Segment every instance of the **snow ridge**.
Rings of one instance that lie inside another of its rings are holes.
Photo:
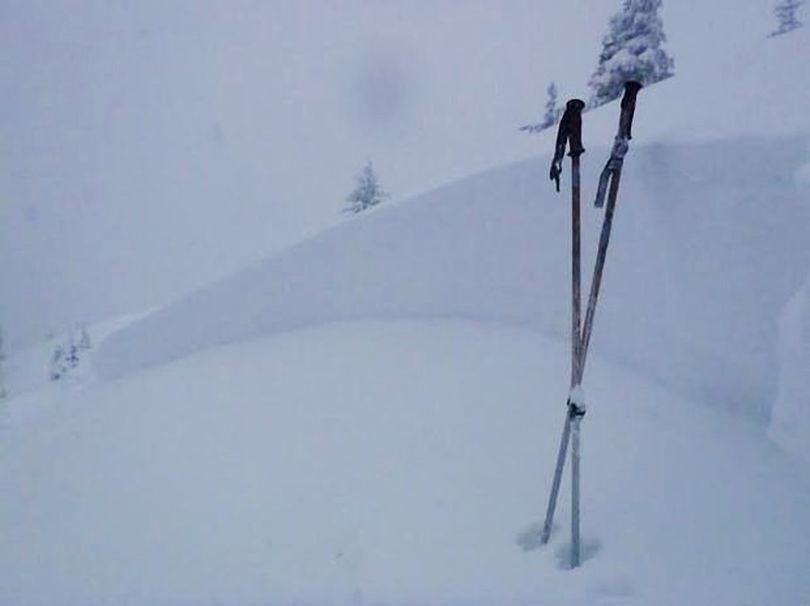
[[[807,189],[792,179],[807,148],[806,137],[780,138],[745,137],[705,144],[651,144],[635,147],[628,158],[593,345],[686,393],[766,418],[777,381],[777,312],[800,285],[810,258],[810,207],[806,204]],[[321,323],[371,318],[455,317],[513,323],[556,334],[566,334],[568,319],[568,204],[545,180],[546,157],[487,172],[343,225],[172,304],[113,336],[99,348],[94,360],[101,378],[113,378],[188,355],[201,349]],[[601,213],[585,208],[585,272],[589,267]],[[584,164],[583,183],[594,183],[604,149],[591,148]]]

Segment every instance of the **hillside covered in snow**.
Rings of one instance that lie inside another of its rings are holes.
[[[597,323],[595,343],[601,350],[689,396],[769,421],[777,390],[780,365],[778,328],[783,308],[801,288],[810,266],[810,136],[810,119],[799,109],[810,102],[810,82],[793,83],[793,95],[784,95],[776,82],[801,71],[804,60],[796,44],[810,45],[802,29],[785,43],[766,41],[729,61],[728,78],[713,79],[715,66],[660,83],[640,94],[632,149],[626,165],[608,269],[606,291]],[[568,331],[568,200],[555,192],[546,177],[549,155],[479,174],[340,226],[173,303],[109,340],[95,358],[101,376],[112,378],[187,355],[200,349],[325,322],[369,318],[458,317],[514,323],[561,335]],[[584,115],[584,197],[590,201],[617,119],[615,103]],[[586,207],[586,262],[592,257],[602,213]],[[700,89],[700,102],[677,112],[677,101]],[[720,97],[737,88],[749,91],[732,98],[721,111]],[[548,132],[539,145],[550,150],[554,133]],[[757,87],[751,80],[752,72],[764,78]]]
[[[253,188],[263,181],[277,197],[281,228],[333,224],[333,220],[292,220],[287,204],[330,189],[321,179],[355,160],[362,138],[341,155],[335,131],[321,131],[328,144],[313,157],[294,145],[291,116],[321,106],[273,107],[282,128],[271,156],[290,170],[278,183],[246,178],[261,162],[261,144],[225,154],[229,146],[252,141],[246,113],[232,112],[212,134],[218,151],[175,160],[182,138],[144,160],[141,210],[114,171],[91,187],[76,176],[83,161],[106,167],[101,146],[67,172],[55,171],[42,183],[23,185],[25,170],[9,161],[17,193],[56,192],[87,198],[82,212],[2,209],[3,281],[18,286],[1,307],[19,314],[1,376],[9,396],[0,402],[0,601],[3,606],[351,605],[798,606],[810,602],[810,152],[810,80],[805,76],[810,27],[768,39],[760,2],[669,0],[664,13],[677,75],[640,91],[584,384],[589,410],[583,422],[582,567],[569,570],[570,481],[566,474],[551,542],[540,549],[535,539],[546,505],[569,386],[570,210],[567,160],[561,194],[547,180],[554,133],[494,135],[503,125],[487,113],[477,134],[461,128],[485,108],[504,107],[505,93],[492,92],[443,124],[448,106],[439,104],[423,118],[447,137],[376,148],[403,162],[393,182],[411,191],[449,174],[446,184],[360,213],[260,260],[262,227]],[[616,128],[617,102],[583,114],[584,286],[587,290],[602,214],[590,204]],[[76,321],[76,309],[88,310],[88,348],[59,381],[48,381],[48,357],[64,333],[39,341],[32,336],[48,322]],[[243,58],[266,22],[250,23],[245,12],[203,14],[208,32],[246,31],[244,42],[227,50]],[[152,56],[166,31],[205,33],[179,18],[113,48],[129,61]],[[352,47],[326,34],[336,12],[323,8],[321,37],[294,59],[324,75],[335,58],[309,63],[325,49],[340,56]],[[312,23],[299,9],[279,7],[279,49]],[[558,8],[563,25],[592,8],[595,32],[603,32],[604,5],[585,0]],[[384,33],[408,23],[393,5],[359,12]],[[124,41],[149,3],[138,8],[110,5]],[[50,269],[57,225],[79,235]],[[436,31],[424,31],[426,51],[460,9],[443,6]],[[297,83],[301,100],[315,94],[292,66],[280,81]],[[475,30],[447,56],[449,68],[475,45]],[[16,19],[14,46],[33,23],[4,6]],[[572,70],[597,46],[584,44],[569,59]],[[203,95],[180,130],[205,114]],[[327,112],[313,118],[313,129],[341,116]],[[137,120],[105,135],[118,142]],[[176,56],[155,73],[170,80]],[[66,140],[96,136],[64,127]],[[125,283],[137,313],[125,316]],[[53,270],[60,275],[54,284],[33,283]],[[232,196],[235,210],[207,206]],[[149,152],[154,131],[132,149]],[[213,171],[200,183],[192,175],[206,165]],[[41,130],[30,145],[50,149]],[[27,89],[15,92],[11,104],[24,104]],[[173,129],[170,111],[160,114],[167,132]],[[501,14],[487,4],[476,18]],[[183,76],[177,90],[198,90]],[[478,51],[509,54],[487,43]],[[217,56],[215,38],[202,55]]]

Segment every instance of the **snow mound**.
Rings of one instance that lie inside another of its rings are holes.
[[[593,340],[594,346],[697,398],[766,417],[776,385],[777,313],[799,286],[810,263],[810,192],[792,177],[806,160],[807,139],[745,137],[709,143],[651,144],[634,147],[628,155]],[[555,193],[546,179],[547,159],[523,162],[466,179],[402,204],[369,213],[176,302],[112,336],[93,357],[100,377],[110,379],[173,360],[205,348],[321,323],[372,318],[461,317],[526,325],[556,334],[566,334],[569,320],[569,206],[566,195]],[[589,274],[601,213],[585,207],[585,277]],[[584,184],[595,184],[606,149],[589,149],[584,161]]]

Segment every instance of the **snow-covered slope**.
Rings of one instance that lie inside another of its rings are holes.
[[[666,20],[682,38],[674,53],[679,76],[642,92],[624,177],[585,385],[591,397],[584,427],[583,500],[584,565],[576,571],[561,570],[568,544],[566,484],[551,546],[530,550],[547,496],[567,391],[569,205],[547,182],[547,155],[476,174],[402,203],[379,208],[173,302],[101,339],[86,380],[40,385],[43,347],[13,355],[6,367],[12,395],[0,408],[0,604],[14,606],[145,606],[289,604],[648,606],[795,606],[810,603],[810,470],[774,442],[806,456],[810,432],[808,274],[810,263],[810,81],[802,77],[810,47],[810,28],[771,41],[739,24],[756,24],[762,2],[668,2]],[[213,193],[188,170],[184,187],[162,161],[179,149],[169,146],[154,157],[160,178],[137,193],[200,192],[183,206],[229,198],[236,171],[212,174]],[[182,231],[182,206],[157,215],[126,207],[156,244],[177,234],[170,247],[191,265],[216,254]],[[618,114],[613,104],[585,116],[585,200],[590,199]],[[227,227],[200,220],[236,258],[249,258],[259,225],[247,205]],[[37,289],[14,290],[18,308],[32,290],[59,310],[93,299],[100,307],[120,305],[120,296],[104,280],[70,302]],[[9,238],[11,278],[26,285],[45,255],[18,255],[26,239]],[[124,252],[111,255],[112,264],[140,254],[138,228],[110,206],[118,231],[103,234],[107,244],[126,230]],[[102,245],[66,251],[59,284],[73,284],[87,254],[109,269]],[[591,259],[601,214],[585,208],[587,259]],[[51,174],[30,191],[62,192],[64,180]],[[142,276],[166,248],[145,246]],[[34,298],[19,320],[33,321],[42,308]],[[552,132],[533,139],[539,153],[550,151]],[[455,165],[455,142],[435,153]],[[164,289],[180,265],[155,274]],[[80,232],[88,243],[99,221],[87,221]],[[482,107],[465,102],[465,111],[485,122]],[[32,206],[16,218],[36,224],[38,212]],[[67,207],[46,217],[55,225],[70,213]],[[203,152],[187,166],[206,167]],[[222,270],[225,260],[194,275]],[[400,143],[402,156],[421,149]],[[256,154],[249,172],[266,159]],[[254,222],[244,234],[239,220]]]
[[[119,381],[16,399],[10,408],[0,446],[0,603],[18,606],[129,604],[141,606],[280,604],[481,605],[636,606],[798,606],[809,599],[810,471],[780,452],[755,427],[680,399],[594,355],[588,372],[589,411],[583,426],[583,534],[587,559],[576,573],[561,569],[568,540],[568,484],[561,497],[556,530],[547,549],[523,551],[523,538],[542,517],[564,412],[568,357],[566,340],[548,340],[536,332],[489,324],[441,320],[351,323],[320,327],[210,350]],[[47,407],[31,415],[31,404]]]
[[[731,53],[707,56],[703,66],[693,62],[685,73],[641,92],[636,118],[634,144],[627,161],[594,344],[692,395],[767,418],[776,389],[778,320],[781,308],[800,286],[810,262],[810,181],[800,177],[810,160],[810,80],[794,77],[803,72],[810,31],[800,30],[780,39],[757,39]],[[561,332],[567,328],[568,204],[546,181],[547,156],[471,177],[322,234],[282,254],[184,298],[110,340],[95,359],[103,377],[114,377],[186,355],[205,347],[322,322],[370,317],[457,316],[504,320]],[[617,121],[614,104],[585,115],[584,197],[589,200]],[[599,213],[586,208],[587,241],[594,242]],[[537,138],[538,149],[550,151],[552,132]]]
[[[630,361],[672,385],[715,402],[765,415],[776,385],[777,320],[781,307],[800,285],[810,259],[810,208],[807,188],[797,184],[792,175],[805,160],[806,138],[740,138],[705,144],[649,144],[634,148],[628,158],[593,346]],[[116,335],[101,348],[94,359],[101,376],[111,378],[181,357],[202,348],[322,322],[372,317],[449,316],[508,321],[563,334],[568,325],[568,198],[554,193],[545,179],[546,161],[538,159],[480,175],[386,210],[369,214],[171,305]],[[594,183],[604,151],[593,147],[586,156],[585,183]],[[587,208],[587,241],[594,243],[599,213]]]

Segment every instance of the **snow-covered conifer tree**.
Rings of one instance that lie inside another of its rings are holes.
[[[798,18],[797,13],[798,9],[804,4],[804,0],[779,0],[774,8],[774,13],[779,22],[777,29],[770,33],[770,37],[781,35],[798,28],[804,24]]]
[[[549,127],[555,124],[559,118],[562,110],[557,104],[558,98],[558,93],[556,85],[552,80],[547,89],[547,96],[546,109],[543,121],[544,127]]]
[[[379,183],[379,179],[373,169],[372,163],[369,161],[365,166],[361,173],[357,176],[355,188],[346,199],[348,205],[343,211],[355,214],[381,203],[390,196],[382,189]]]
[[[587,106],[596,107],[619,97],[623,91],[624,83],[629,80],[636,80],[646,86],[674,75],[674,61],[662,47],[666,39],[663,29],[663,23],[658,13],[663,0],[624,0],[622,9],[611,18],[608,33],[604,38],[598,66],[589,83],[593,93]]]
[[[556,124],[562,113],[563,109],[558,106],[558,91],[555,83],[552,80],[547,89],[547,98],[543,120],[539,123],[527,125],[520,128],[521,131],[526,131],[530,133],[534,133],[542,131]]]

